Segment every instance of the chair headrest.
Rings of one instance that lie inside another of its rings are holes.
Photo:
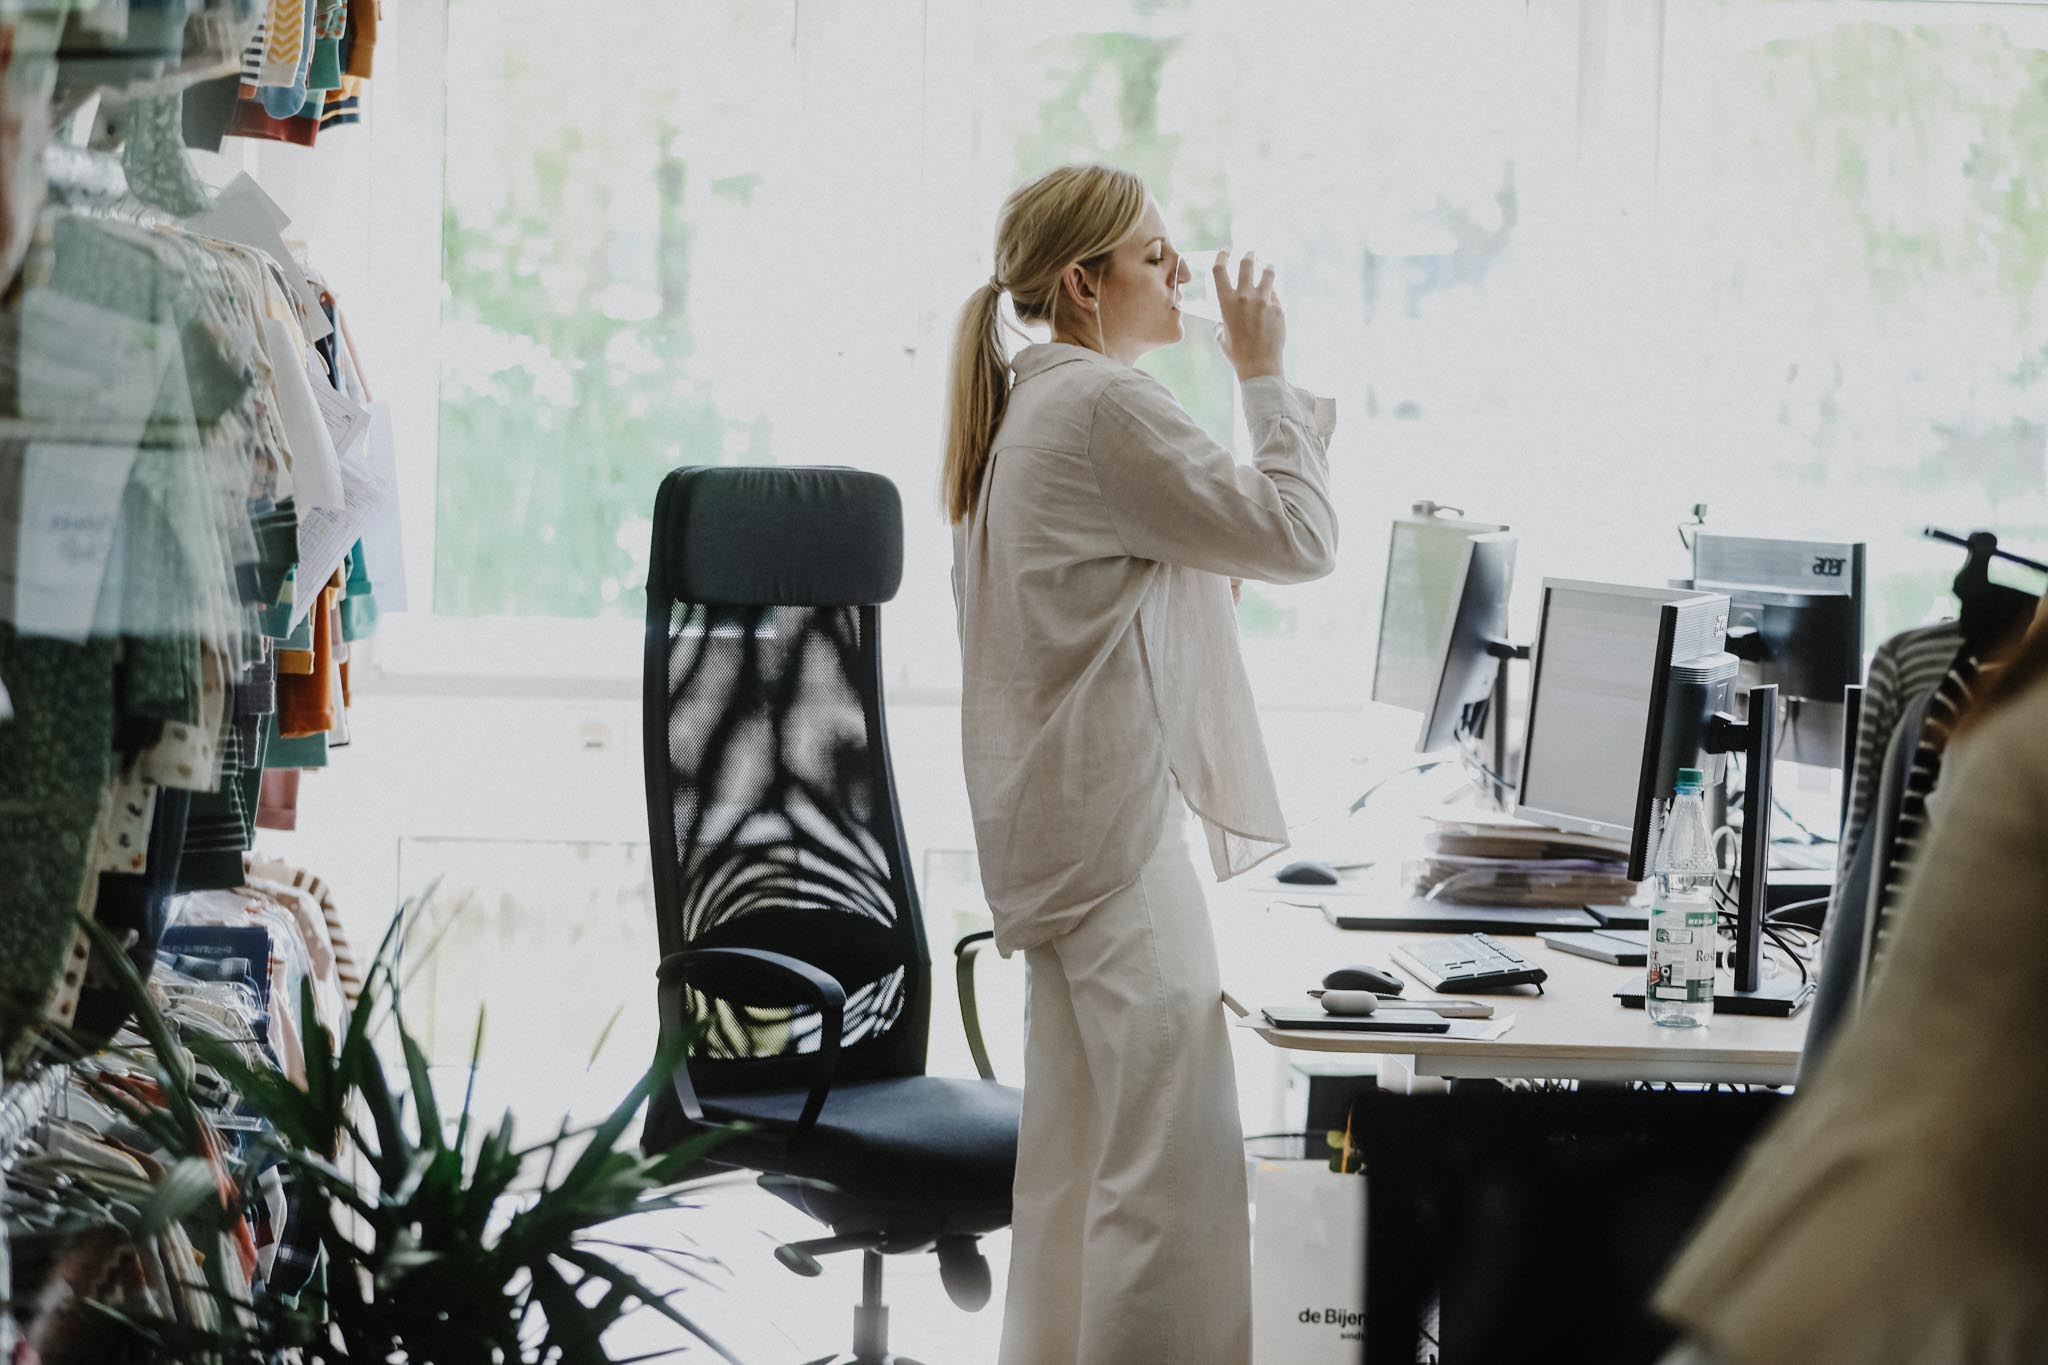
[[[675,469],[666,476],[657,499],[650,560],[649,597],[719,605],[860,606],[892,600],[901,583],[903,550],[902,509],[896,486],[881,474],[841,467],[693,466]]]

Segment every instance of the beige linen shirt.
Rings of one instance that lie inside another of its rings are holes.
[[[2042,1007],[2048,952],[2048,684],[2039,684],[1953,742],[1900,911],[1896,943],[1852,1029],[1835,1043],[1780,1123],[1757,1143],[1732,1187],[1673,1267],[1656,1305],[1730,1362],[1755,1365],[1857,1365],[1872,1361],[2007,1365],[2048,1360],[2048,1009]]]
[[[1327,424],[1318,424],[1316,400],[1275,377],[1245,381],[1241,391],[1256,467],[1243,466],[1204,433],[1156,379],[1085,348],[1055,343],[1029,346],[1014,360],[1015,384],[993,445],[977,506],[954,530],[954,584],[963,656],[963,753],[984,888],[994,914],[997,947],[1007,954],[1052,939],[1135,878],[1158,839],[1175,780],[1204,825],[1216,875],[1229,878],[1286,846],[1286,833],[1239,648],[1229,577],[1293,583],[1329,573],[1338,535],[1327,488]]]

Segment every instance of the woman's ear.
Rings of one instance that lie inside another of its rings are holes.
[[[1090,279],[1083,265],[1076,263],[1066,267],[1062,274],[1061,286],[1064,293],[1083,310],[1093,312],[1098,305],[1097,290],[1097,281]]]

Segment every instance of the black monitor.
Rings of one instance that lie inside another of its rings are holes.
[[[1742,660],[1742,689],[1774,684],[1784,706],[1783,759],[1820,766],[1841,767],[1844,761],[1841,705],[1845,688],[1862,683],[1866,552],[1864,543],[1726,535],[1701,530],[1694,536],[1692,587],[1726,594],[1730,600],[1728,649]]]
[[[1395,520],[1390,544],[1371,699],[1423,714],[1415,751],[1426,754],[1453,746],[1461,732],[1476,734],[1495,681],[1496,661],[1488,651],[1504,637],[1517,540],[1498,525],[1420,516]]]

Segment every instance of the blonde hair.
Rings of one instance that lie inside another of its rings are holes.
[[[1001,339],[1000,296],[1007,291],[1021,322],[1055,323],[1063,273],[1070,264],[1106,269],[1109,253],[1133,231],[1143,215],[1147,196],[1142,180],[1129,172],[1097,164],[1060,167],[1015,190],[1004,204],[997,226],[994,274],[966,301],[957,326],[948,405],[942,495],[949,522],[966,519],[978,500],[992,442],[1008,402],[1010,379]]]

